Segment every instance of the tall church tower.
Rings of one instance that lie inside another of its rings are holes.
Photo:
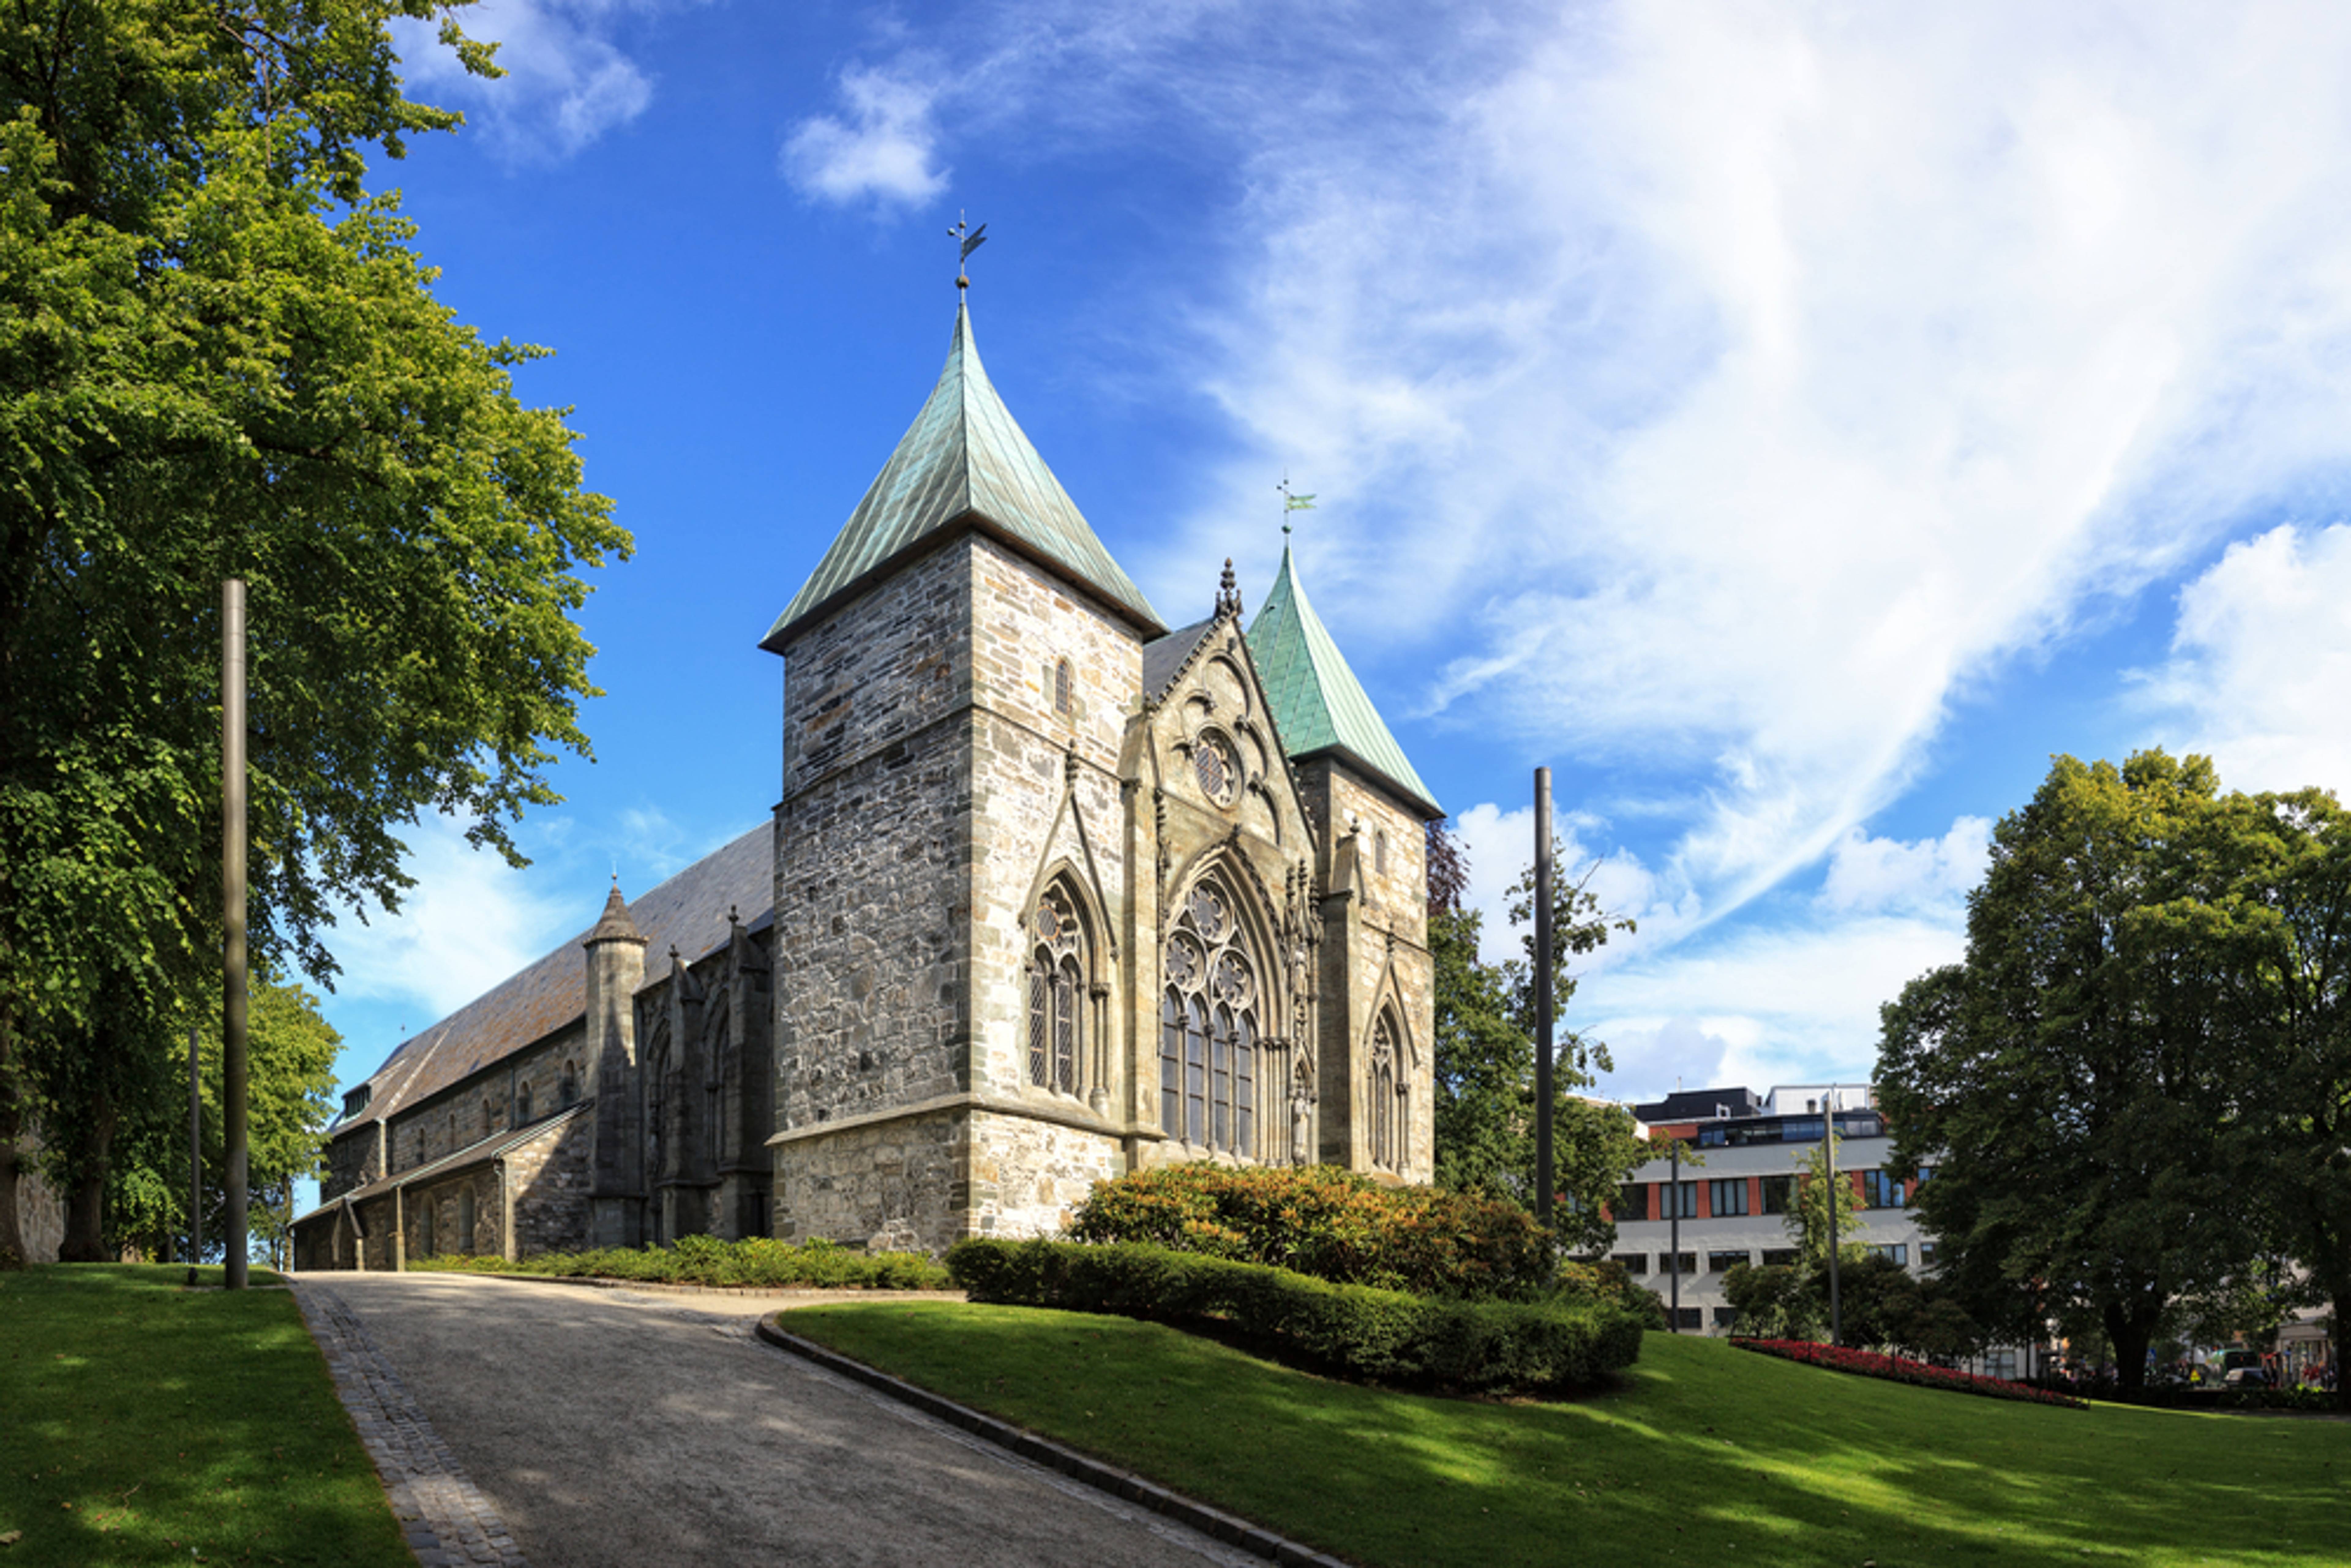
[[[785,657],[784,752],[775,887],[776,1234],[925,1248],[994,1228],[1032,1229],[1123,1165],[1106,1051],[1120,999],[1112,956],[1128,894],[1117,839],[1123,725],[1141,695],[1144,643],[1165,627],[1108,553],[995,392],[974,345],[967,308],[960,303],[947,361],[929,399],[832,546],[760,645]],[[1029,1092],[1040,1051],[1048,1092]]]

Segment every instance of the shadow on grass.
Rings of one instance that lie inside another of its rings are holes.
[[[1610,1386],[1572,1402],[1494,1404],[1369,1389],[1315,1378],[1158,1325],[1029,1309],[862,1303],[793,1312],[787,1327],[1322,1547],[1370,1563],[1475,1565],[1590,1560],[1610,1563],[1901,1564],[1950,1563],[2315,1563],[2351,1561],[2351,1526],[2335,1499],[2351,1456],[2351,1426],[2099,1407],[2086,1412],[1999,1402],[1887,1384],[1737,1353],[1722,1343],[1650,1334],[1640,1364]]]
[[[1,1560],[10,1568],[58,1564],[221,1562],[413,1564],[380,1487],[288,1291],[183,1290],[184,1266],[59,1265],[0,1274],[0,1533],[24,1532]],[[219,1284],[219,1270],[201,1270],[200,1283]]]

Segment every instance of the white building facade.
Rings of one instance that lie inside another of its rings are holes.
[[[1667,1303],[1680,1332],[1729,1333],[1735,1314],[1724,1291],[1725,1276],[1735,1265],[1792,1264],[1797,1244],[1789,1226],[1799,1176],[1818,1154],[1832,1113],[1836,1124],[1838,1174],[1855,1187],[1863,1207],[1856,1240],[1916,1271],[1932,1267],[1935,1243],[1919,1228],[1909,1207],[1922,1173],[1893,1165],[1890,1133],[1867,1084],[1778,1086],[1761,1096],[1743,1087],[1686,1091],[1633,1109],[1654,1140],[1673,1139],[1698,1160],[1654,1159],[1633,1173],[1614,1210],[1618,1236],[1613,1258]]]

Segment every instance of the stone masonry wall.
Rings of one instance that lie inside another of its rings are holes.
[[[578,1115],[509,1152],[505,1160],[513,1197],[516,1256],[523,1259],[541,1252],[576,1250],[588,1246],[590,1166],[592,1141],[588,1118]]]
[[[1326,930],[1322,954],[1323,1156],[1359,1168],[1369,1168],[1368,1123],[1364,1113],[1368,1085],[1369,1050],[1378,1009],[1392,995],[1402,1018],[1409,1074],[1405,1180],[1433,1180],[1433,964],[1426,946],[1426,830],[1413,812],[1340,764],[1319,758],[1310,766],[1313,795],[1333,833]],[[1380,834],[1386,836],[1385,869],[1382,870],[1377,844]]]
[[[561,1088],[565,1065],[573,1067],[575,1087],[586,1085],[583,1025],[574,1023],[526,1050],[471,1075],[431,1099],[393,1113],[390,1127],[392,1175],[413,1169],[528,1121],[544,1117],[562,1108]],[[322,1200],[350,1188],[322,1189]]]
[[[1026,1117],[980,1111],[972,1115],[971,1227],[974,1233],[1022,1237],[1056,1234],[1067,1226],[1073,1211],[1098,1182],[1121,1175],[1127,1165],[1119,1137]]]
[[[1123,811],[1117,768],[1125,720],[1137,706],[1141,686],[1141,640],[1133,630],[1097,609],[1091,600],[984,538],[971,550],[975,721],[970,765],[971,966],[974,1087],[1002,1095],[1064,1098],[1029,1082],[1028,1011],[1033,903],[1049,863],[1066,863],[1100,904],[1092,923],[1092,983],[1113,988],[1098,1009],[1090,998],[1084,1010],[1090,1036],[1121,1010],[1111,939],[1123,923],[1126,880],[1119,847]],[[1124,1098],[1119,1080],[1124,1051],[1101,1052],[1090,1038],[1080,1053],[1088,1070],[1107,1060],[1109,1073],[1082,1070],[1076,1102],[1111,1106]],[[1071,712],[1056,711],[1055,673],[1065,659],[1072,674]],[[1075,820],[1064,810],[1065,800],[1075,800]]]
[[[17,1225],[27,1253],[23,1260],[33,1265],[57,1262],[66,1222],[61,1199],[41,1175],[37,1165],[42,1143],[27,1130],[18,1142],[19,1163],[16,1198]]]
[[[898,1117],[792,1140],[778,1146],[774,1197],[778,1238],[791,1242],[821,1237],[878,1249],[941,1250],[964,1236],[969,1199],[960,1175],[967,1156],[967,1116],[962,1110],[950,1109],[922,1115]]]
[[[409,1228],[406,1256],[411,1260],[447,1255],[498,1255],[503,1250],[502,1211],[495,1166],[485,1166],[406,1195],[405,1207]]]
[[[778,1134],[969,1090],[969,657],[971,545],[967,537],[922,557],[798,635],[786,651],[784,796],[778,812],[773,947],[775,1125]],[[776,1234],[853,1240],[904,1229],[914,1209],[893,1178],[852,1181],[834,1138],[776,1145],[773,1200]],[[961,1175],[917,1159],[940,1194]]]

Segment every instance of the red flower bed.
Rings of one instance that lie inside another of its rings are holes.
[[[1902,1383],[1999,1398],[2087,1409],[2084,1400],[2011,1381],[1976,1375],[1904,1358],[1799,1341],[1732,1338],[1730,1343],[1737,1347],[1834,1370]]]

